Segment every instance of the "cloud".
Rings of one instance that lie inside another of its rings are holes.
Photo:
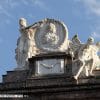
[[[86,9],[85,8],[85,12],[87,12],[89,16],[89,18],[91,13],[93,17],[94,15],[95,21],[94,18],[92,22],[94,22],[94,26],[93,23],[91,27],[92,34],[90,34],[95,40],[99,40],[100,42],[100,20],[99,22],[100,18],[99,19],[100,15],[100,0],[73,0],[80,3],[83,4],[83,5]]]
[[[86,8],[89,13],[92,13],[98,16],[100,16],[100,0],[76,0],[74,1],[80,2],[84,4]]]
[[[0,16],[3,16],[3,14],[5,18],[5,16],[9,18],[14,19],[13,15],[10,13],[9,8],[9,3],[7,2],[1,2],[0,0]]]
[[[15,14],[14,10],[15,12],[16,10],[16,8],[26,7],[27,8],[30,6],[32,10],[35,6],[37,9],[39,8],[43,10],[48,12],[49,11],[47,6],[46,5],[43,1],[44,0],[1,0],[0,3],[0,18],[1,22],[2,20],[6,21],[4,20],[8,19],[12,21],[12,20],[16,20],[14,16]],[[17,17],[19,15],[23,15],[23,11],[22,14],[20,10],[18,13],[17,11]],[[28,12],[28,13],[32,13],[30,12],[32,11]],[[8,20],[7,23],[9,23]]]
[[[47,6],[43,1],[44,0],[33,0],[33,5],[34,5],[48,12],[49,12],[49,8]]]
[[[29,0],[22,0],[22,1],[24,5],[28,5],[29,4]]]
[[[6,9],[1,5],[0,6],[0,14],[3,14],[10,17],[11,16],[10,13],[8,13]]]
[[[5,5],[8,5],[12,8],[19,6],[19,2],[16,0],[8,0],[8,3]]]
[[[91,34],[92,37],[96,39],[100,39],[100,33],[94,32]]]
[[[15,0],[7,0],[10,2],[8,2],[11,7],[14,7],[22,5],[26,6],[30,6],[29,5],[34,7],[35,6],[40,8],[44,10],[47,10],[48,8],[44,2],[43,0],[19,0],[21,1]]]
[[[36,5],[43,8],[45,6],[43,2],[39,0],[35,0],[34,3]]]
[[[48,7],[47,6],[43,0],[2,0],[4,1],[0,1],[0,14],[3,14],[7,16],[8,17],[12,18],[13,16],[11,12],[12,8],[13,10],[19,7],[24,7],[22,6],[26,7],[24,6],[28,7],[29,7],[29,6],[33,8],[33,7],[37,7],[37,10],[39,8],[45,11],[49,11]]]

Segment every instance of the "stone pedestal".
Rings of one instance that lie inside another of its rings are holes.
[[[19,95],[23,95],[23,98],[17,98],[17,100],[48,100],[76,100],[74,99],[79,100],[99,100],[100,98],[100,76],[97,80],[97,78],[92,78],[80,79],[80,83],[76,84],[78,83],[71,77],[69,77],[65,75],[60,75],[60,76],[40,77],[28,78],[24,81],[16,82],[7,82],[0,84],[0,94],[7,94],[14,95],[18,94]],[[16,100],[16,98],[10,98],[10,100]],[[85,81],[84,82],[84,83],[81,82]]]
[[[72,74],[71,65],[71,60],[72,62],[70,55],[64,54],[65,53],[57,54],[55,53],[54,55],[50,54],[51,55],[40,55],[29,59],[29,70],[15,71],[9,71],[6,73],[8,74],[3,76],[3,81],[0,85],[0,94],[5,95],[3,94],[12,95],[21,95],[21,98],[16,98],[14,97],[10,98],[6,98],[6,100],[88,100],[99,100],[100,98],[100,79],[99,70],[97,76],[93,77],[89,77],[81,78],[77,81],[73,78]],[[44,75],[42,76],[33,74],[35,73],[34,70],[36,66],[35,67],[34,62],[38,60],[38,59],[53,58],[51,57],[56,58],[62,58],[67,60],[67,63],[65,63],[64,67],[66,67],[64,73],[62,74]],[[3,99],[5,98],[0,98]],[[96,74],[96,71],[95,72]]]

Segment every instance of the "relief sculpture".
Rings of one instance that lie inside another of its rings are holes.
[[[67,54],[67,53],[71,55],[73,59],[72,60],[73,65],[72,67],[72,71],[73,75],[76,80],[82,75],[82,72],[86,77],[91,76],[95,75],[93,73],[94,70],[99,68],[100,70],[100,56],[98,55],[98,51],[100,54],[100,42],[94,43],[94,39],[91,37],[89,37],[86,43],[82,43],[79,38],[77,33],[70,41],[68,38],[68,30],[64,24],[62,22],[54,20],[55,19],[45,19],[34,24],[30,26],[27,26],[27,22],[26,19],[22,18],[19,20],[20,32],[21,34],[17,41],[17,47],[15,51],[16,53],[16,57],[15,55],[18,68],[16,69],[20,70],[24,70],[28,69],[28,59],[34,56],[41,54],[45,54],[57,52],[63,52]]]
[[[56,28],[54,24],[50,23],[50,25],[48,25],[45,32],[47,32],[43,35],[42,39],[43,37],[43,42],[42,40],[43,44],[45,44],[56,45],[59,39],[59,38],[56,33]]]

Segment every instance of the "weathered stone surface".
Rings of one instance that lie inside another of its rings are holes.
[[[27,26],[27,21],[23,18],[22,17],[19,21],[21,35],[18,40],[17,43],[16,54],[17,68],[13,71],[7,71],[7,75],[3,75],[3,81],[0,85],[0,96],[3,95],[21,95],[24,97],[22,98],[0,98],[0,100],[2,99],[13,100],[47,100],[81,100],[95,100],[100,99],[100,69],[99,71],[100,63],[100,56],[99,58],[98,53],[100,50],[100,44],[99,42],[95,44],[94,43],[94,39],[90,37],[85,44],[81,43],[81,42],[76,34],[72,39],[73,40],[68,40],[68,31],[66,27],[62,22],[54,20],[55,19],[45,19],[34,24],[30,26]]]
[[[32,56],[36,56],[37,54],[53,52],[63,52],[67,50],[68,48],[69,43],[68,36],[68,31],[66,27],[62,22],[52,19],[45,19],[34,24],[30,26],[27,26],[26,20],[22,18],[19,20],[21,36],[18,38],[17,43],[17,47],[15,51],[16,51],[16,57],[15,57],[17,62],[17,66],[16,70],[21,70],[28,69],[28,58],[31,58]]]
[[[27,70],[21,70],[19,71],[7,71],[7,75],[3,75],[3,83],[10,82],[16,82],[25,81],[27,79],[29,71]]]
[[[26,79],[26,81],[14,82],[10,82],[6,83],[6,82],[0,85],[0,94],[19,94],[26,95],[26,98],[24,99],[29,100],[33,99],[42,100],[55,100],[53,99],[62,100],[74,100],[76,99],[81,100],[85,100],[87,99],[92,100],[90,99],[95,100],[100,99],[100,76],[99,79],[98,77],[99,81],[98,83],[96,78],[92,78],[80,79],[81,83],[79,83],[77,84],[76,80],[72,79],[74,78],[68,77],[65,75],[60,75],[58,76],[42,77],[34,77],[30,79]],[[82,83],[83,80],[85,82],[84,79],[85,80],[89,80],[87,81],[86,82],[86,83]]]
[[[93,74],[93,70],[98,69],[100,66],[100,56],[99,58],[98,53],[100,50],[100,42],[94,43],[94,39],[91,37],[89,37],[86,43],[81,43],[80,39],[79,39],[78,35],[76,35],[71,39],[73,40],[68,40],[68,30],[64,23],[61,23],[63,22],[52,19],[48,19],[48,18],[33,24],[34,25],[28,26],[27,25],[27,21],[23,18],[22,17],[19,21],[21,35],[18,40],[17,42],[16,55],[17,66],[16,70],[24,70],[29,69],[29,64],[28,59],[32,57],[33,56],[35,56],[43,54],[47,54],[51,52],[51,53],[62,52],[66,52],[67,54],[71,54],[73,59],[73,63],[72,72],[74,76],[74,77],[77,81],[79,77],[84,76],[96,76]]]
[[[72,70],[73,68],[73,74],[75,79],[78,80],[79,77],[83,76],[83,75],[88,77],[89,76],[95,76],[95,74],[93,74],[93,70],[98,69],[96,68],[100,68],[100,58],[98,54],[98,53],[100,50],[100,43],[98,43],[94,44],[94,39],[91,37],[90,36],[85,44],[83,44],[81,43],[78,37],[79,36],[74,36],[73,40],[72,38],[72,43],[70,43],[70,48],[72,52],[73,56],[73,65]]]
[[[66,57],[65,53],[62,53],[52,54],[53,53],[49,54],[36,56],[32,58],[29,59],[30,65],[29,69],[31,70],[13,71],[8,71],[6,76],[4,76],[3,84],[2,82],[0,85],[0,94],[19,94],[23,95],[23,99],[22,97],[21,99],[26,100],[34,100],[32,99],[39,100],[56,100],[54,99],[61,100],[76,100],[74,99],[83,100],[87,100],[85,99],[92,100],[90,99],[95,100],[100,99],[100,76],[97,72],[97,76],[93,77],[86,77],[80,78],[77,80],[76,81],[72,75],[71,70],[71,68],[69,72],[68,69],[64,69],[66,70],[64,74],[60,75],[53,74],[53,75],[35,76],[34,73],[34,67],[36,67],[34,64],[34,62],[40,59],[44,59],[44,58],[48,59],[53,57],[56,58],[66,58],[67,56],[68,63],[66,63],[68,67],[68,65],[73,62],[72,61],[70,55],[69,56],[67,55]],[[17,100],[14,98],[10,98],[10,100]],[[71,67],[70,65],[69,67]],[[19,99],[17,98],[19,100],[21,100]]]

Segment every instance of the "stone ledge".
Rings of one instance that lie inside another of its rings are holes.
[[[17,70],[19,71],[15,70],[17,71],[7,71],[7,74],[5,75],[3,75],[3,83],[10,82],[14,82],[25,81],[28,76],[29,71],[27,70]]]

